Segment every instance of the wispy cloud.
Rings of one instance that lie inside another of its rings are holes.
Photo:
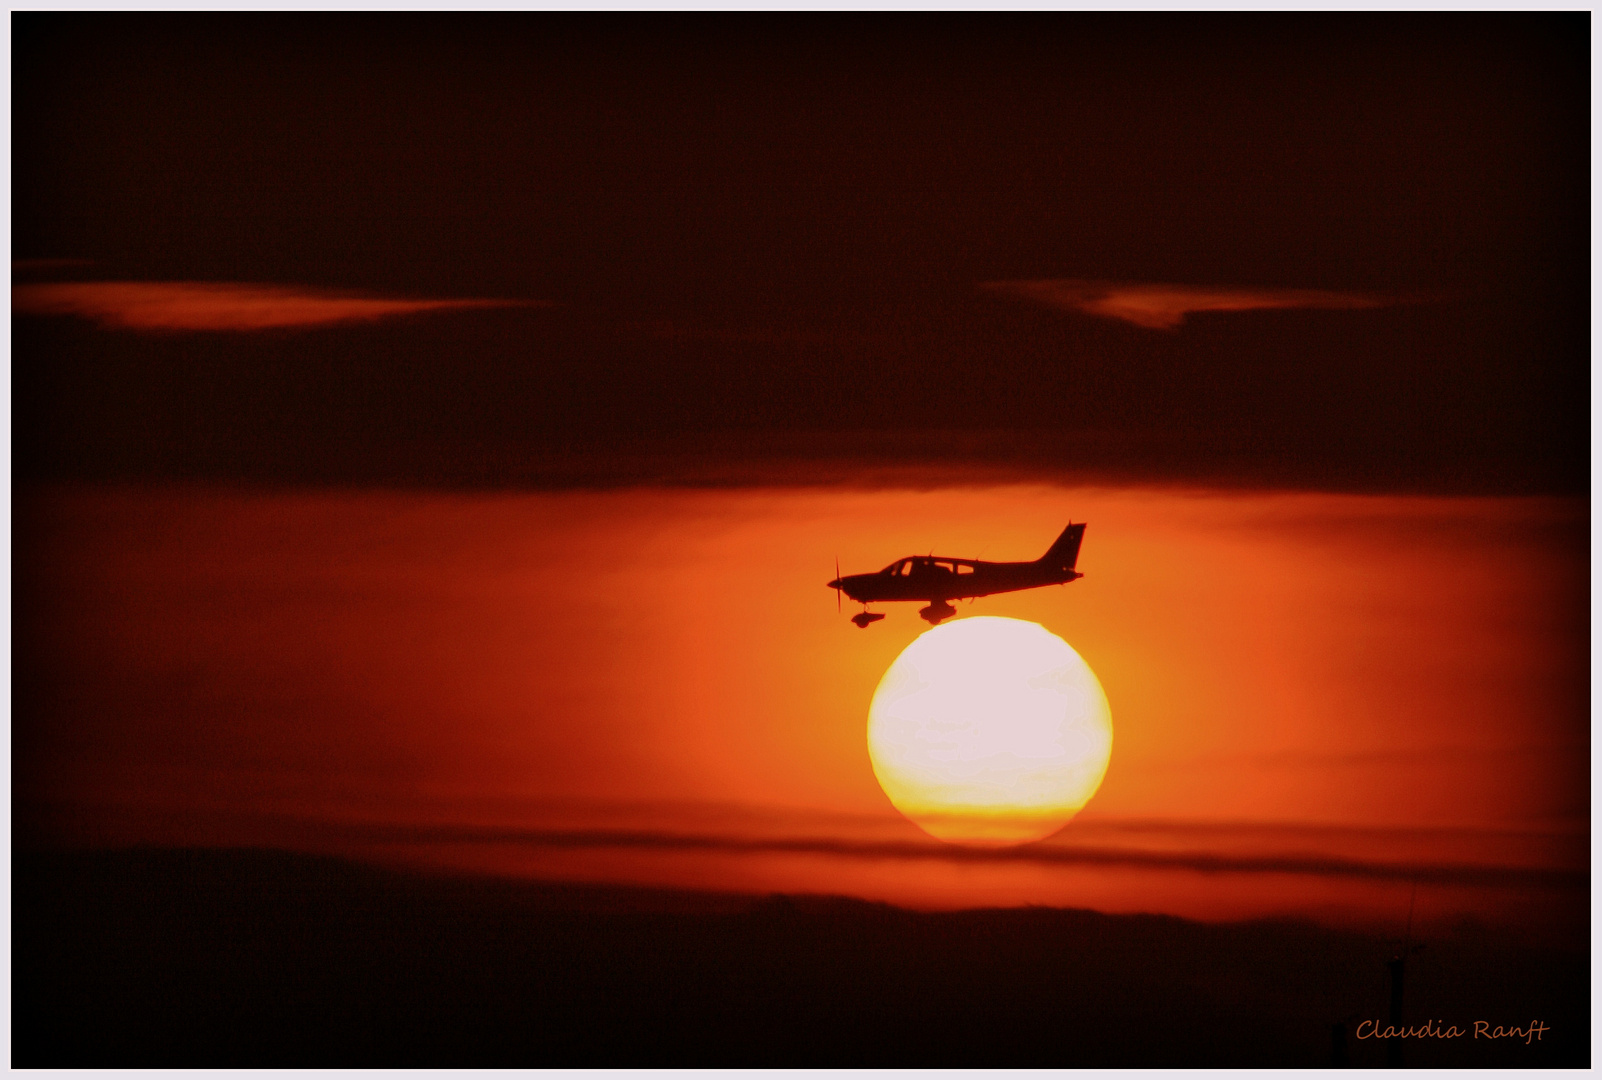
[[[981,283],[982,289],[1088,315],[1125,321],[1148,329],[1173,330],[1182,324],[1188,314],[1203,312],[1236,312],[1277,309],[1369,309],[1405,302],[1402,298],[1308,289],[1243,288],[1075,279],[1045,279]]]
[[[94,321],[107,328],[147,332],[247,332],[365,322],[427,312],[531,305],[523,301],[476,299],[389,298],[296,286],[214,282],[101,281],[32,283],[12,285],[13,314],[43,316],[74,316]]]

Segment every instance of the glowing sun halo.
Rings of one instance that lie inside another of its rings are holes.
[[[1098,789],[1110,758],[1112,727],[1107,699],[1093,672],[1071,646],[1038,624],[1006,618],[976,617],[954,621],[925,632],[908,646],[884,674],[870,706],[868,737],[870,757],[880,784],[896,808],[930,834],[946,842],[1001,847],[1043,838],[1063,827]]]

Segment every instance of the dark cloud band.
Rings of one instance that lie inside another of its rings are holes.
[[[1218,874],[1282,874],[1479,887],[1584,889],[1590,879],[1584,871],[1553,867],[1365,861],[1322,856],[1271,855],[1249,856],[1191,852],[1160,852],[1136,848],[1076,847],[1042,844],[1005,848],[983,848],[905,841],[855,841],[816,837],[756,837],[618,829],[541,829],[463,826],[318,825],[319,833],[337,832],[349,840],[397,844],[495,844],[564,849],[616,849],[783,854],[814,854],[867,859],[912,859],[984,864],[1017,863],[1071,867],[1119,867]]]

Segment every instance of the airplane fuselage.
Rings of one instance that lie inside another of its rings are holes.
[[[885,616],[865,610],[868,603],[887,601],[925,601],[929,604],[918,614],[933,626],[957,613],[949,602],[1070,582],[1083,576],[1074,569],[1086,525],[1070,523],[1042,557],[1031,562],[995,562],[928,555],[901,558],[878,572],[838,577],[827,585],[865,606],[863,611],[850,619],[862,629]]]
[[[1074,570],[1045,565],[1038,562],[988,562],[932,556],[904,558],[876,573],[849,575],[838,579],[838,586],[845,595],[860,603],[919,600],[933,602],[967,599],[1069,582],[1083,576]]]

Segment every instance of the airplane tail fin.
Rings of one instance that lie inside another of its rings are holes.
[[[1069,524],[1047,552],[1037,561],[1043,565],[1066,570],[1071,570],[1075,568],[1086,524]]]

